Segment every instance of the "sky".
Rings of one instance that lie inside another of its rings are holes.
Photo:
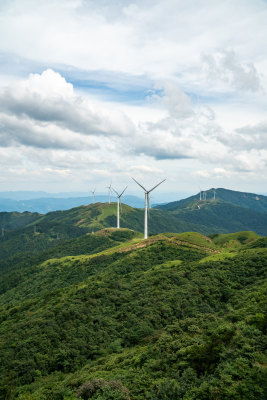
[[[75,191],[89,191],[96,187],[98,192],[104,192],[111,181],[117,191],[128,185],[128,193],[142,195],[141,189],[131,180],[132,176],[148,189],[166,177],[166,182],[156,190],[162,193],[193,193],[215,187],[258,193],[267,192],[267,45],[267,0],[132,0],[0,0],[0,191],[16,190]]]

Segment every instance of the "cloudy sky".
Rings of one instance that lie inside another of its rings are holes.
[[[11,190],[83,191],[95,186],[99,192],[112,181],[118,189],[129,183],[129,191],[138,194],[140,189],[129,179],[133,176],[149,187],[161,179],[168,178],[161,191],[196,193],[200,188],[221,187],[245,191],[267,192],[267,45],[267,0],[97,0],[0,0],[0,191]]]

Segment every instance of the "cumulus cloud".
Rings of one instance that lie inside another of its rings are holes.
[[[173,159],[198,159],[214,161],[217,153],[223,154],[227,152],[226,147],[223,143],[218,140],[218,136],[221,135],[221,129],[214,119],[214,113],[210,107],[204,106],[195,111],[191,108],[187,109],[183,114],[183,103],[178,111],[178,103],[174,98],[172,102],[167,102],[168,106],[167,111],[168,115],[164,118],[162,118],[155,122],[146,122],[139,124],[133,149],[138,154],[145,154],[159,160]],[[190,104],[187,95],[181,96],[179,92],[179,99],[184,98],[186,106]],[[173,112],[173,102],[177,107],[176,112]]]
[[[33,166],[40,176],[52,178],[53,170],[62,172],[62,176],[78,176],[80,170],[86,171],[85,176],[128,173],[147,174],[165,172],[163,165],[168,165],[167,174],[173,174],[177,166],[195,166],[198,178],[227,177],[236,173],[266,171],[266,122],[256,123],[261,120],[266,108],[266,79],[265,75],[267,54],[265,43],[267,7],[264,0],[226,2],[200,1],[196,8],[196,1],[150,0],[110,0],[90,1],[76,0],[36,0],[4,1],[0,4],[0,45],[2,72],[0,82],[15,81],[15,84],[0,89],[0,150],[8,155],[6,161],[14,151],[19,156],[17,161],[11,161],[12,171],[16,171],[16,163],[21,165],[21,171],[29,171]],[[113,90],[122,89],[126,95],[123,100],[117,96],[111,105],[98,99],[93,102],[81,91],[82,84],[94,86],[97,79]],[[19,83],[15,77],[28,71],[41,71],[42,64],[51,68]],[[147,88],[152,88],[148,104],[144,104]],[[27,60],[27,69],[17,68],[22,59]],[[64,71],[74,84],[69,83],[63,72],[59,75],[55,70]],[[143,82],[138,92],[134,88],[139,79]],[[127,106],[132,119],[127,117]],[[77,93],[79,82],[81,92]]]
[[[155,92],[147,98],[151,101],[161,102],[164,107],[166,107],[170,115],[171,116],[177,119],[180,118],[185,118],[189,117],[193,115],[193,109],[191,103],[190,97],[186,95],[176,83],[172,81],[159,81],[155,86]],[[157,94],[158,91],[161,94]]]
[[[252,62],[241,62],[238,58],[237,54],[232,50],[225,50],[221,51],[218,51],[212,54],[202,54],[202,60],[205,66],[208,80],[214,81],[218,80],[231,85],[234,88],[238,90],[256,92],[262,89],[260,76],[255,66]]]
[[[0,132],[1,146],[6,147],[20,145],[42,148],[67,149],[78,149],[86,146],[87,148],[95,149],[99,146],[95,141],[87,142],[81,135],[77,135],[69,130],[64,130],[54,125],[48,123],[44,125],[38,124],[33,120],[20,119],[12,115],[6,115],[0,112]]]
[[[224,131],[217,135],[217,140],[226,146],[236,153],[244,151],[251,152],[254,150],[259,151],[267,149],[267,121],[263,121],[255,125],[249,125],[238,128],[232,131]]]
[[[134,165],[129,168],[129,172],[131,173],[135,173],[139,175],[143,176],[143,174],[149,174],[154,175],[156,174],[161,175],[163,174],[163,170],[160,168],[150,165]]]
[[[266,167],[264,150],[267,144],[267,125],[263,123],[255,126],[245,126],[230,132],[223,129],[216,121],[216,114],[210,106],[198,105],[194,108],[189,97],[176,82],[164,81],[155,84],[155,90],[150,97],[154,106],[164,110],[165,117],[134,124],[130,119],[119,112],[109,111],[104,113],[100,106],[94,109],[89,100],[76,93],[73,87],[59,74],[50,69],[40,74],[33,74],[25,81],[18,83],[15,87],[9,86],[0,90],[0,133],[1,147],[10,147],[23,146],[25,155],[44,167],[64,171],[65,175],[80,168],[84,170],[90,167],[91,173],[101,176],[112,169],[113,173],[123,172],[142,174],[162,173],[163,169],[148,163],[135,164],[134,159],[146,158],[157,162],[169,160],[183,160],[190,159],[215,166],[213,175],[223,176],[221,168],[236,171],[249,171]],[[125,161],[129,156],[134,164],[131,168]],[[198,176],[209,176],[202,168]],[[27,152],[26,148],[31,148],[31,154]],[[257,162],[252,163],[255,157]],[[40,150],[35,152],[35,148]]]
[[[81,148],[85,145],[89,149],[97,147],[96,136],[121,136],[131,134],[134,129],[132,122],[122,113],[113,111],[112,116],[99,109],[94,109],[88,100],[75,94],[73,86],[69,83],[59,74],[50,69],[40,74],[31,74],[28,80],[0,89],[0,134],[2,146],[8,146],[17,143],[35,147],[60,148]],[[87,140],[86,136],[93,136]]]

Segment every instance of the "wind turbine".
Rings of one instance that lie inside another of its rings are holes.
[[[109,190],[108,195],[108,200],[109,198],[108,202],[110,205],[110,196],[112,188],[111,184],[112,186],[112,181],[108,187],[105,187]]]
[[[121,201],[121,197],[125,191],[127,187],[127,185],[124,190],[123,190],[120,195],[113,187],[112,190],[116,193],[117,197],[117,229],[121,228],[120,227],[120,209]]]
[[[95,193],[96,187],[95,189],[91,191],[92,195],[92,197],[93,201],[91,202],[95,203]]]
[[[151,192],[162,183],[167,179],[165,179],[163,180],[153,187],[153,188],[149,190],[145,189],[142,185],[133,178],[132,179],[144,190],[145,194],[145,207],[144,224],[144,239],[147,239],[148,237],[148,217],[149,199],[149,193]]]

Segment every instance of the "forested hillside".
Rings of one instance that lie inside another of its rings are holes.
[[[143,241],[138,233],[130,230],[105,229],[95,234],[90,234],[55,245],[52,249],[30,255],[23,261],[13,256],[8,265],[2,265],[0,305],[0,370],[1,376],[0,399],[41,400],[93,399],[104,400],[154,400],[249,399],[265,400],[267,395],[266,354],[266,277],[267,257],[266,240],[251,232],[223,235],[219,234],[207,237],[198,233],[160,234]]]

